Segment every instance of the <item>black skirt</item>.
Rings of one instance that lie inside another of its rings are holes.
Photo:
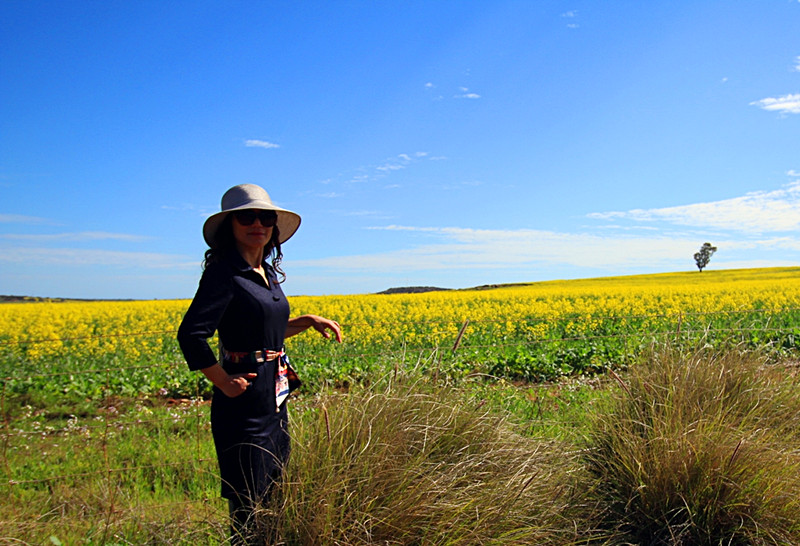
[[[289,458],[290,446],[286,401],[277,409],[275,401],[275,378],[276,360],[258,364],[235,364],[224,361],[223,366],[229,374],[254,372],[258,374],[246,391],[239,396],[230,398],[214,386],[211,411],[211,423],[221,478],[221,495],[228,499],[248,500],[255,503],[264,499],[272,485],[278,481]]]

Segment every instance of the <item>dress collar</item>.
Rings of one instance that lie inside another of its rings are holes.
[[[227,257],[232,266],[238,271],[242,273],[253,271],[253,267],[246,261],[236,249],[232,249],[227,252]],[[262,267],[269,278],[272,270],[272,269],[265,257],[262,261]]]

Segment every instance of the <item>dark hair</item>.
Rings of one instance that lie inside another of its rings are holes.
[[[203,266],[204,269],[210,264],[221,260],[231,252],[237,252],[232,225],[232,214],[228,214],[218,228],[215,237],[216,246],[205,251]],[[264,247],[264,258],[271,256],[271,266],[276,274],[278,283],[285,281],[286,276],[280,266],[282,261],[283,256],[279,239],[281,236],[277,225],[272,228],[272,232],[270,240]]]

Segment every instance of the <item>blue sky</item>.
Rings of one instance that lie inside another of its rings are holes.
[[[800,0],[706,1],[350,1],[310,2],[248,1],[138,2],[4,0],[0,5],[0,294],[93,298],[182,298],[194,295],[205,249],[200,228],[227,188],[240,183],[262,184],[278,204],[303,215],[301,230],[284,246],[287,294],[362,294],[408,284],[459,288],[485,284],[696,270],[692,256],[706,240],[719,247],[709,269],[800,265]]]

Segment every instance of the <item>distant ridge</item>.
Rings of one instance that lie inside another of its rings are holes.
[[[489,290],[513,287],[528,286],[536,283],[504,283],[502,284],[491,284],[483,285],[467,288],[456,289],[436,287],[424,286],[398,287],[388,289],[377,293],[381,295],[388,294],[404,294],[421,293],[437,291],[460,291],[483,290]]]
[[[77,298],[44,297],[32,296],[5,295],[0,295],[0,303],[24,303],[47,302],[80,302],[103,301],[136,301],[131,299],[99,299]]]
[[[62,298],[51,298],[28,296],[6,295],[0,295],[0,303],[8,303],[31,302],[56,301],[66,301]]]
[[[438,291],[447,291],[452,290],[447,288],[432,287],[426,286],[413,286],[411,287],[402,287],[390,288],[386,290],[376,293],[385,295],[392,294],[399,294],[420,293]]]

